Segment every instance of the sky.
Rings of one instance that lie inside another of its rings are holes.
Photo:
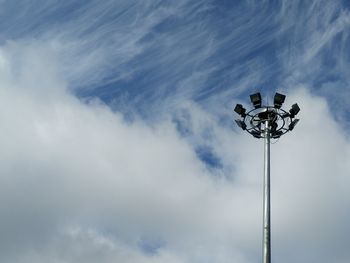
[[[246,263],[261,262],[262,250],[263,142],[250,136],[235,126],[233,107],[237,102],[251,108],[248,95],[260,91],[266,104],[271,102],[275,91],[288,95],[283,106],[287,109],[296,102],[301,107],[298,126],[271,145],[272,215],[272,262],[341,263],[350,262],[349,244],[350,240],[350,102],[350,2],[346,0],[269,0],[176,0],[84,0],[55,1],[51,0],[0,0],[0,263],[74,263],[78,262],[169,263]]]

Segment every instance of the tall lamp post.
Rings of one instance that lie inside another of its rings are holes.
[[[248,111],[240,104],[235,105],[234,111],[241,116],[241,119],[236,119],[235,121],[239,127],[251,134],[254,137],[259,139],[264,137],[264,176],[263,219],[263,263],[271,263],[271,224],[270,217],[271,213],[270,206],[270,139],[277,139],[286,133],[293,130],[298,121],[295,117],[300,110],[298,104],[293,104],[289,112],[282,109],[281,108],[285,100],[285,95],[278,93],[275,94],[274,99],[274,106],[262,106],[262,99],[260,93],[256,93],[249,96],[254,107],[252,110]]]

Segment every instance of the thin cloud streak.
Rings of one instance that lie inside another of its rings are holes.
[[[22,3],[19,15],[9,19],[5,10],[2,18],[4,30],[3,39],[35,38],[40,41],[48,43],[57,53],[61,61],[62,74],[67,79],[69,86],[83,96],[98,96],[112,105],[115,109],[127,112],[135,108],[150,116],[158,111],[165,112],[167,107],[188,99],[211,104],[208,100],[226,100],[220,103],[225,105],[235,97],[245,95],[258,87],[268,94],[270,85],[289,90],[302,83],[312,86],[324,75],[334,79],[334,72],[327,73],[331,69],[326,60],[337,49],[336,64],[345,69],[348,63],[346,46],[349,20],[348,12],[339,1],[309,1],[308,3],[283,1],[279,4],[274,5],[267,2],[240,2],[233,4],[220,4],[214,1],[199,3],[188,0],[172,3],[157,1],[145,1],[141,4],[134,1],[106,1],[102,2],[88,1],[83,5],[78,2],[64,5],[46,1],[37,1],[38,8],[34,10],[29,3]],[[349,81],[345,70],[337,76],[345,88]],[[338,42],[339,34],[344,34],[342,50],[333,46]],[[8,10],[17,6],[13,3],[3,2],[3,9]],[[316,89],[321,95],[326,93]],[[152,105],[160,105],[159,109]]]

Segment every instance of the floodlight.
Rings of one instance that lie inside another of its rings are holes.
[[[276,131],[272,134],[272,138],[276,139],[281,137],[283,135],[283,131],[279,130],[280,131]]]
[[[250,98],[252,103],[255,108],[260,108],[262,103],[261,93],[260,95],[260,93],[257,93],[250,95]]]
[[[290,117],[293,118],[297,115],[300,110],[300,109],[297,103],[293,104],[289,112],[290,112]]]
[[[289,125],[289,129],[291,132],[299,121],[299,119],[294,119]]]
[[[241,128],[244,130],[246,129],[247,125],[245,124],[246,123],[241,120],[237,120],[239,119],[235,120],[236,124]]]
[[[240,116],[245,117],[246,113],[245,115],[246,110],[241,104],[237,104],[234,109],[234,111],[240,115]]]
[[[282,94],[278,93],[276,93],[274,97],[274,104],[275,108],[280,109],[285,100],[285,98],[286,96]]]
[[[253,136],[253,137],[257,138],[261,138],[261,132],[259,132],[254,130],[250,132]]]

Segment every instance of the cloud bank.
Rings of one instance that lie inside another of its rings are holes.
[[[123,261],[128,262],[227,262],[253,262],[260,257],[262,143],[222,125],[218,119],[194,103],[186,103],[181,110],[187,113],[188,135],[181,134],[172,120],[152,125],[140,120],[130,123],[98,100],[83,103],[65,88],[65,83],[56,74],[53,56],[43,48],[39,51],[26,43],[6,46],[1,49],[1,160],[2,262],[97,262]],[[288,256],[287,262],[318,260],[324,263],[334,258],[334,251],[346,252],[340,248],[347,242],[348,197],[349,143],[346,135],[332,117],[325,99],[313,97],[305,88],[301,87],[289,95],[288,105],[297,100],[303,108],[301,115],[302,121],[294,133],[286,136],[273,146],[273,211],[275,260]],[[197,156],[195,148],[204,145],[217,155],[225,168],[211,169]],[[346,253],[339,258],[350,256]]]

